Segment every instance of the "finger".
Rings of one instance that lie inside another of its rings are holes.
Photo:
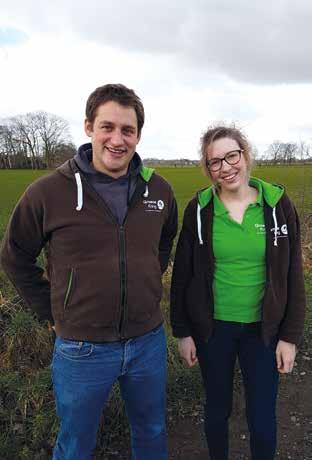
[[[286,373],[290,373],[292,370],[293,364],[292,366],[292,362],[293,361],[290,360],[286,361],[285,366],[284,364],[285,370]]]
[[[188,367],[192,367],[192,361],[190,356],[186,358],[185,357],[185,362]]]
[[[197,359],[196,356],[196,349],[192,349],[191,352],[191,357],[192,361],[196,360]]]
[[[278,369],[282,369],[282,365],[283,365],[282,361],[282,357],[280,352],[277,351],[276,353],[276,357],[277,367]]]
[[[284,373],[283,374],[292,372],[293,368],[293,361],[291,360],[284,359],[282,367],[278,369],[280,373]]]
[[[190,367],[192,367],[197,364],[198,361],[196,357],[194,360],[192,360],[189,366]]]

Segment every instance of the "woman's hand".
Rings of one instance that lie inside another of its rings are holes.
[[[292,372],[294,364],[296,353],[296,345],[279,339],[276,349],[276,354],[277,368],[280,373],[287,373]]]
[[[178,339],[178,350],[181,357],[189,367],[193,367],[198,361],[196,354],[196,347],[193,338],[191,336],[187,337]]]

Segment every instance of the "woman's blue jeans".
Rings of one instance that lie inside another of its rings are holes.
[[[132,460],[167,460],[167,446],[165,421],[166,391],[166,342],[163,325],[155,330],[139,337],[124,341],[109,343],[95,343],[74,341],[56,338],[52,367],[52,373],[57,412],[60,422],[60,428],[53,454],[53,460],[90,460],[96,444],[96,437],[101,415],[113,384],[118,379],[131,428]]]
[[[267,347],[261,339],[261,323],[254,323],[248,324],[220,321],[215,321],[215,332],[206,342],[197,342],[197,353],[202,373],[206,396],[205,415],[205,430],[211,460],[228,460],[228,420],[232,412],[233,380],[235,363],[237,356],[240,364],[245,390],[247,420],[250,433],[250,446],[253,460],[274,460],[276,445],[276,418],[275,413],[278,384],[278,374],[275,355],[276,339]]]

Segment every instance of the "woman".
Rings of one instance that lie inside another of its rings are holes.
[[[245,387],[247,419],[250,433],[250,445],[253,460],[273,460],[276,444],[276,420],[275,411],[278,381],[278,373],[290,373],[294,365],[296,348],[303,331],[305,299],[301,253],[299,223],[295,208],[282,187],[250,177],[251,162],[250,145],[241,131],[233,127],[219,126],[208,129],[201,139],[201,159],[203,168],[214,185],[201,191],[190,202],[185,211],[183,224],[177,247],[172,279],[171,302],[171,318],[173,333],[178,339],[178,348],[181,356],[190,367],[199,362],[206,394],[205,417],[205,429],[211,460],[228,460],[228,420],[232,410],[233,376],[236,357],[239,361]]]

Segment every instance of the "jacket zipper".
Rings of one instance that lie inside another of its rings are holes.
[[[93,188],[84,177],[81,173],[82,179],[96,199],[103,207],[111,219],[114,224],[118,226],[119,242],[120,249],[119,254],[120,280],[120,316],[118,325],[117,332],[120,338],[123,339],[124,335],[125,324],[126,318],[126,268],[125,245],[125,227],[126,221],[131,204],[134,200],[136,194],[135,191],[130,202],[128,206],[128,210],[124,220],[123,225],[119,225],[118,221],[112,213],[107,205],[100,195]]]
[[[120,290],[121,294],[120,299],[120,309],[119,330],[119,334],[122,339],[124,335],[124,330],[126,315],[126,268],[125,245],[125,230],[123,224],[119,228],[119,239],[120,251],[119,255],[120,255],[119,259],[120,265]]]
[[[268,291],[269,286],[271,282],[270,278],[271,278],[270,262],[271,254],[270,256],[271,250],[271,240],[270,236],[271,234],[270,230],[271,222],[271,216],[269,213],[269,209],[264,202],[263,213],[266,233],[265,238],[266,247],[265,248],[265,270],[266,276],[264,289],[264,293],[261,305],[261,336],[263,341],[265,341],[264,330],[264,303],[265,297]]]
[[[119,226],[119,240],[120,250],[119,254],[120,264],[120,273],[121,277],[120,282],[121,289],[120,306],[119,332],[120,338],[123,339],[125,338],[125,325],[127,317],[127,296],[126,285],[127,279],[126,272],[126,261],[125,238],[125,227],[127,219],[131,206],[135,200],[137,188],[128,204],[128,209],[126,214],[124,220],[123,224]]]

